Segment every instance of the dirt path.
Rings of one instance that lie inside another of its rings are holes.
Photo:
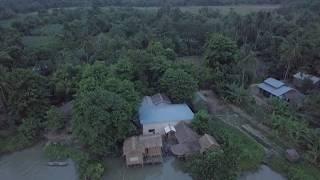
[[[206,98],[208,106],[209,113],[215,116],[220,119],[224,122],[238,129],[245,134],[250,137],[257,141],[257,142],[263,146],[266,152],[266,157],[268,158],[275,154],[280,154],[284,152],[282,148],[271,141],[267,136],[270,129],[260,123],[251,116],[236,106],[231,104],[226,104],[221,101],[214,92],[210,91],[200,91]]]

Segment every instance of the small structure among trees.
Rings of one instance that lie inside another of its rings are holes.
[[[123,148],[123,154],[125,157],[127,166],[139,165],[143,166],[143,156],[145,152],[145,150],[143,146],[139,141],[139,138],[136,136],[132,136],[134,137],[130,137],[124,141]]]
[[[161,135],[148,135],[142,136],[144,135],[140,136],[135,136],[127,138],[124,142],[123,147],[123,154],[125,157],[127,166],[132,166],[139,165],[143,166],[144,164],[153,163],[162,163],[163,159],[162,158],[162,145],[163,147]]]
[[[216,149],[220,148],[220,146],[215,139],[211,136],[207,134],[204,134],[199,140],[200,148],[201,146],[200,153],[203,153],[207,151],[207,150]]]
[[[293,88],[288,86],[284,83],[280,81],[273,78],[268,78],[262,83],[258,84],[260,91],[264,96],[269,97],[276,97],[287,101],[293,104],[301,104],[301,103],[303,100],[304,95],[297,90]]]
[[[207,134],[205,134],[201,137],[189,127],[188,127],[186,123],[182,122],[180,122],[175,126],[176,132],[176,134],[175,134],[178,144],[171,146],[170,151],[175,155],[179,157],[186,157],[196,153],[203,153],[209,150],[213,149],[220,148],[220,146],[215,139],[211,136]]]
[[[139,112],[139,119],[142,126],[144,135],[151,134],[158,134],[165,135],[165,128],[169,126],[173,126],[182,121],[187,122],[191,122],[194,116],[194,114],[188,106],[187,104],[172,104],[168,97],[162,94],[157,94],[153,96],[145,96],[140,107]]]

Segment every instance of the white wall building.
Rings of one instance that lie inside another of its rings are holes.
[[[194,114],[188,106],[187,104],[171,104],[170,100],[165,96],[161,94],[157,94],[153,96],[145,96],[140,107],[139,112],[139,119],[141,124],[143,128],[143,135],[152,134],[165,134],[165,129],[167,129],[174,126],[178,123],[182,121],[187,122],[191,122],[194,116]]]

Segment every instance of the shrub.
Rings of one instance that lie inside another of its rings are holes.
[[[192,122],[192,126],[197,132],[197,133],[201,134],[205,134],[208,130],[208,122],[210,117],[208,113],[206,111],[200,110],[194,117],[194,118]]]
[[[196,155],[188,162],[188,166],[191,172],[192,176],[196,178],[196,179],[207,180],[213,179],[218,180],[229,180],[234,179],[237,177],[239,170],[239,158],[238,154],[239,150],[236,146],[226,143],[222,150],[217,150],[209,151],[204,154]]]

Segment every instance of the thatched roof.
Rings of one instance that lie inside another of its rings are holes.
[[[220,146],[215,139],[211,136],[207,134],[204,135],[199,139],[199,143],[201,148],[200,152],[202,153],[206,151],[207,150],[214,148],[219,148]]]
[[[139,136],[139,142],[144,145],[142,146],[145,148],[161,147],[163,146],[162,141],[161,135],[142,135],[144,136]]]
[[[123,147],[123,154],[126,155],[133,152],[141,153],[145,153],[145,149],[148,148],[158,147],[162,148],[163,144],[162,145],[162,140],[161,135],[144,135],[140,136],[135,136],[127,138],[124,142]]]
[[[186,123],[182,122],[180,122],[175,126],[176,132],[176,134],[175,135],[177,139],[179,144],[194,142],[198,142],[199,136],[199,135],[190,128],[188,127]]]
[[[171,148],[170,149],[173,154],[177,156],[182,156],[189,155],[199,152],[200,148],[200,146],[198,142],[191,142],[193,143],[188,143],[178,144],[171,146]]]
[[[129,154],[133,152],[141,153],[141,154],[145,152],[145,149],[143,144],[139,142],[139,138],[136,136],[132,136],[134,137],[130,137],[125,140],[123,146],[123,154],[125,155]]]
[[[192,154],[200,151],[200,145],[198,141],[199,139],[199,135],[190,128],[188,127],[186,123],[182,122],[180,122],[175,126],[176,130],[176,134],[175,135],[179,144],[171,146],[171,151],[174,155],[181,156]]]

